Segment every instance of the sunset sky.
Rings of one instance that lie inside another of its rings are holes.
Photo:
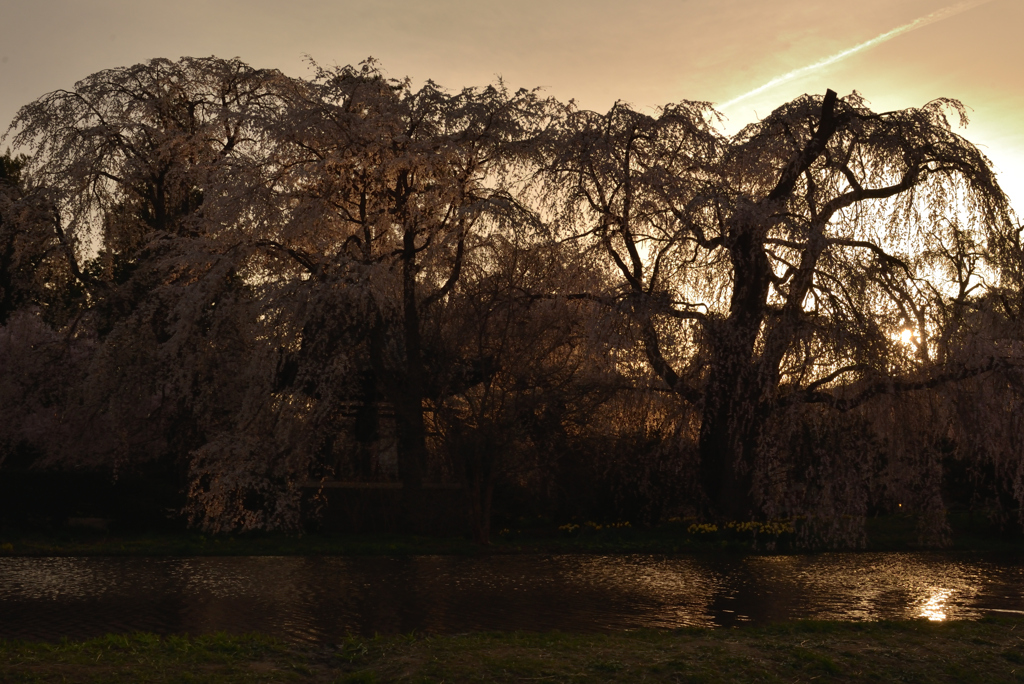
[[[1024,209],[1024,0],[860,0],[846,4],[830,0],[515,0],[289,0],[239,0],[155,2],[144,0],[0,0],[0,121],[5,129],[18,107],[51,90],[72,87],[76,80],[101,69],[134,64],[153,57],[207,56],[238,57],[256,67],[276,67],[292,76],[308,76],[305,54],[323,64],[357,63],[368,56],[376,57],[392,77],[411,76],[417,84],[428,78],[450,88],[486,84],[501,76],[512,88],[541,86],[560,99],[575,98],[582,108],[605,110],[618,98],[644,109],[681,99],[714,101],[728,117],[728,133],[802,93],[860,91],[877,111],[921,105],[937,97],[959,98],[973,110],[965,136],[982,146],[994,163],[1019,212]]]

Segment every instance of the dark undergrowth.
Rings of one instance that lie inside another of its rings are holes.
[[[681,519],[651,528],[634,527],[625,522],[599,524],[588,521],[559,525],[540,519],[521,519],[509,522],[494,531],[491,544],[483,547],[462,536],[421,536],[377,533],[371,534],[312,533],[300,535],[279,533],[207,534],[198,531],[140,532],[70,528],[35,529],[0,528],[0,556],[78,556],[99,555],[158,556],[255,555],[472,555],[486,553],[657,553],[676,554],[699,553],[790,553],[807,551],[796,544],[795,535],[784,526],[749,529],[753,524],[721,530]],[[1001,530],[984,518],[956,512],[948,517],[952,531],[950,550],[960,551],[1019,553],[1024,550],[1024,540],[1019,532]],[[927,547],[921,544],[914,517],[894,515],[867,519],[868,551],[918,550]]]

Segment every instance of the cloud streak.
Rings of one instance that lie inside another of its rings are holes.
[[[943,8],[886,32],[846,50],[834,54],[809,65],[796,69],[777,77],[758,87],[720,105],[718,109],[723,110],[751,97],[766,91],[776,86],[803,76],[822,68],[836,63],[856,54],[904,34],[957,15],[993,0],[965,0],[956,4]]]

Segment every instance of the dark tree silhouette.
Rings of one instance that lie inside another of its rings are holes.
[[[160,457],[179,463],[187,478],[190,520],[209,529],[300,527],[304,485],[359,469],[342,433],[355,430],[357,442],[378,439],[384,405],[393,412],[406,523],[416,523],[423,481],[443,477],[462,481],[476,537],[486,543],[494,484],[554,490],[563,453],[593,481],[616,479],[682,510],[687,467],[705,494],[696,507],[718,521],[819,511],[835,520],[864,514],[878,470],[891,491],[918,482],[917,508],[941,512],[941,458],[954,455],[998,472],[1016,501],[1024,500],[1024,455],[1007,412],[979,408],[1019,405],[1024,271],[1021,232],[984,156],[954,130],[949,115],[967,122],[959,102],[940,99],[921,108],[874,114],[857,94],[800,97],[727,139],[710,104],[682,101],[648,116],[619,103],[603,115],[499,86],[455,92],[386,78],[375,64],[321,70],[309,81],[229,60],[184,58],[101,72],[23,107],[9,132],[30,157],[4,160],[0,199],[0,354],[13,372],[0,379],[0,405],[12,417],[0,449],[21,440],[48,454],[39,463],[128,463]],[[983,445],[967,429],[983,416],[992,441]],[[668,472],[677,501],[651,483]],[[819,538],[855,534],[824,525]]]
[[[715,131],[713,109],[702,102],[667,106],[657,117],[638,113],[619,103],[606,115],[568,109],[544,161],[550,211],[558,213],[564,234],[589,241],[607,256],[621,283],[614,299],[638,321],[640,343],[651,369],[669,388],[702,410],[699,444],[702,481],[710,514],[720,519],[747,519],[757,513],[753,476],[768,422],[778,409],[796,403],[821,403],[844,412],[881,393],[919,389],[988,371],[1004,361],[987,358],[954,361],[942,348],[952,329],[940,319],[959,307],[981,277],[1008,278],[995,249],[980,256],[976,243],[1002,244],[1016,236],[1007,203],[983,154],[953,130],[946,116],[954,112],[966,123],[961,104],[940,99],[919,109],[873,114],[856,94],[840,100],[831,90],[823,97],[800,97],[728,140]]]

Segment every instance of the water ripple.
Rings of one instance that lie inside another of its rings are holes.
[[[475,630],[539,630],[592,631],[763,623],[803,618],[854,620],[926,618],[934,620],[976,618],[990,611],[1024,612],[1024,568],[1017,560],[929,553],[837,553],[795,556],[705,557],[542,555],[466,557],[432,556],[404,557],[0,558],[0,638],[52,640],[140,630],[162,633],[267,632],[292,641],[331,642],[348,633],[457,633]]]

